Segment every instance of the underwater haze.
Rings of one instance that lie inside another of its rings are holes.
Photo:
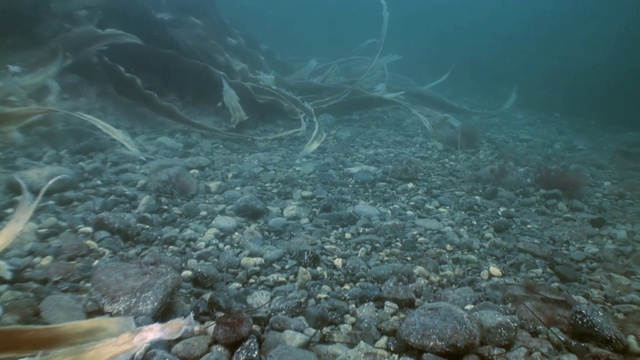
[[[639,0],[547,0],[0,0],[0,358],[120,360],[135,359],[307,360],[526,359],[640,359],[640,241]]]
[[[640,43],[640,1],[632,0],[603,1],[599,0],[572,1],[542,0],[452,0],[389,0],[388,5],[390,14],[389,31],[384,51],[403,56],[402,60],[392,65],[392,69],[424,83],[455,66],[448,85],[455,88],[456,93],[476,97],[478,93],[490,93],[494,90],[517,86],[520,92],[518,103],[532,109],[582,117],[607,123],[613,121],[640,129]],[[380,25],[379,12],[376,0],[272,0],[268,1],[252,0],[226,1],[218,1],[220,9],[236,27],[255,35],[260,41],[284,54],[295,56],[339,58],[351,53],[355,46],[376,35]]]

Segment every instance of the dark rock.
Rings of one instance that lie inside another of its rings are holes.
[[[157,194],[179,196],[191,196],[196,194],[198,185],[197,181],[184,167],[172,165],[164,167],[160,166],[150,172],[147,183],[149,190]]]
[[[234,205],[233,210],[236,215],[246,218],[255,220],[261,217],[267,213],[267,209],[265,204],[261,200],[254,196],[250,195],[239,198]]]
[[[572,310],[570,322],[573,337],[578,340],[586,342],[591,342],[606,349],[618,352],[623,352],[626,347],[625,337],[617,327],[611,316],[598,306],[594,305],[577,305]]]
[[[171,354],[164,350],[158,349],[151,349],[145,353],[143,360],[180,360],[179,358]]]
[[[45,276],[52,281],[57,283],[60,282],[78,282],[87,276],[86,273],[80,273],[77,263],[73,263],[64,261],[54,261],[45,268]]]
[[[303,319],[299,318],[292,318],[285,316],[280,315],[276,315],[269,319],[269,324],[270,328],[276,331],[293,330],[291,331],[303,332],[308,326]]]
[[[38,308],[38,301],[33,294],[22,292],[12,291],[3,293],[0,301],[0,305],[3,310],[3,315],[0,321],[0,325],[17,325],[32,322],[34,318],[36,318],[39,311]]]
[[[176,271],[164,266],[151,266],[137,265],[114,262],[96,266],[92,271],[91,280],[97,299],[105,312],[115,315],[148,316],[155,317],[165,306],[173,294],[180,287],[180,276]]]
[[[562,282],[566,283],[571,282],[575,282],[579,281],[580,277],[579,273],[572,268],[571,266],[563,264],[558,264],[560,265],[555,265],[551,267],[554,273]]]
[[[422,163],[419,159],[407,157],[392,162],[392,166],[389,172],[389,176],[399,180],[410,181],[418,179],[422,176],[423,168]]]
[[[264,334],[262,341],[260,351],[262,358],[265,358],[268,354],[272,352],[277,348],[282,345],[286,345],[286,340],[281,332],[269,330]]]
[[[514,341],[518,330],[517,318],[507,316],[492,310],[483,310],[474,312],[471,316],[478,326],[478,329],[480,333],[480,340],[481,344],[501,347],[510,348]]]
[[[111,212],[107,213],[102,213],[97,215],[94,221],[94,230],[103,230],[115,235],[120,236],[123,240],[128,241],[134,240],[137,234],[137,220],[136,216],[128,213],[118,213]]]
[[[320,254],[314,249],[302,249],[300,250],[292,250],[289,252],[292,259],[298,262],[300,266],[312,268],[319,266],[321,258]]]
[[[330,323],[329,311],[326,306],[322,305],[316,305],[312,306],[308,306],[305,310],[303,315],[306,321],[310,327],[317,329],[321,329]]]
[[[413,272],[413,267],[409,265],[406,265],[398,263],[389,263],[387,264],[379,265],[374,267],[370,269],[369,274],[370,278],[374,281],[379,283],[383,283],[391,276],[396,277],[401,283],[408,284],[415,282],[415,275]]]
[[[214,264],[201,262],[201,263],[196,264],[192,270],[194,275],[194,282],[197,286],[208,289],[213,289],[216,283],[220,281],[222,278],[220,274]]]
[[[384,300],[391,301],[403,307],[407,307],[411,308],[415,306],[416,297],[415,296],[412,288],[408,285],[404,285],[400,283],[395,276],[391,276],[381,287],[381,294]]]
[[[443,290],[440,296],[442,300],[450,304],[452,304],[460,308],[463,308],[468,305],[478,303],[478,294],[471,287],[465,286],[458,288],[450,288]]]
[[[605,218],[601,216],[599,216],[589,219],[589,224],[593,227],[599,229],[603,228],[607,223],[606,219]]]
[[[243,343],[240,346],[233,355],[232,360],[259,360],[259,345],[256,337],[252,335]]]
[[[352,300],[356,302],[356,304],[360,304],[368,302],[380,300],[381,298],[381,291],[378,285],[366,282],[359,282],[357,286],[353,288],[347,293],[347,297]]]
[[[253,325],[252,319],[246,315],[241,313],[234,313],[230,314],[226,314],[215,320],[215,326],[212,334],[214,341],[222,345],[229,346],[235,346],[239,344],[243,341],[248,338]]]
[[[492,227],[497,234],[503,233],[510,229],[512,225],[511,221],[510,221],[506,219],[498,219],[491,224]]]
[[[397,336],[413,347],[423,351],[445,356],[459,356],[469,353],[478,346],[480,337],[477,327],[465,312],[458,308],[447,303],[437,302],[423,305],[411,313],[404,321]]]

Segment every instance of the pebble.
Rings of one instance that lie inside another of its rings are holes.
[[[494,277],[502,277],[503,275],[502,271],[498,268],[494,266],[490,266],[489,269],[489,273]]]
[[[212,226],[219,230],[221,232],[225,234],[229,234],[235,231],[235,230],[238,225],[237,221],[233,217],[221,215],[219,215],[212,221]]]
[[[354,213],[358,216],[365,218],[372,218],[380,216],[380,210],[373,206],[368,204],[357,204],[354,208]]]

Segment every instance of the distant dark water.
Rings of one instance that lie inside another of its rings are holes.
[[[450,0],[388,0],[390,16],[389,30],[385,52],[405,56],[401,62],[394,64],[393,70],[410,76],[423,83],[438,77],[454,64],[455,69],[444,89],[454,95],[480,99],[487,94],[502,96],[514,85],[520,89],[519,105],[536,111],[551,112],[640,128],[640,0],[603,1],[599,0],[564,1],[552,0],[521,1],[513,0],[454,1]],[[381,23],[380,4],[377,0],[218,0],[219,7],[235,27],[253,34],[266,45],[287,56],[334,58],[350,56],[354,47],[365,40],[377,37]]]

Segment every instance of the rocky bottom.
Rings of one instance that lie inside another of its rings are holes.
[[[140,161],[116,148],[109,140],[77,128],[56,132],[33,126],[24,135],[28,145],[4,147],[0,155],[8,189],[1,199],[5,222],[15,205],[16,175],[35,192],[54,176],[66,173],[70,180],[58,183],[46,196],[24,233],[1,256],[0,325],[55,324],[106,315],[133,315],[138,326],[194,315],[196,325],[177,340],[155,342],[138,353],[145,359],[617,359],[640,357],[640,223],[640,135],[574,125],[567,120],[516,112],[470,123],[475,127],[453,138],[446,131],[428,135],[417,122],[391,111],[341,119],[321,117],[329,136],[317,151],[305,157],[296,156],[306,139],[294,137],[255,143],[231,142],[179,129],[130,130],[152,160]]]

